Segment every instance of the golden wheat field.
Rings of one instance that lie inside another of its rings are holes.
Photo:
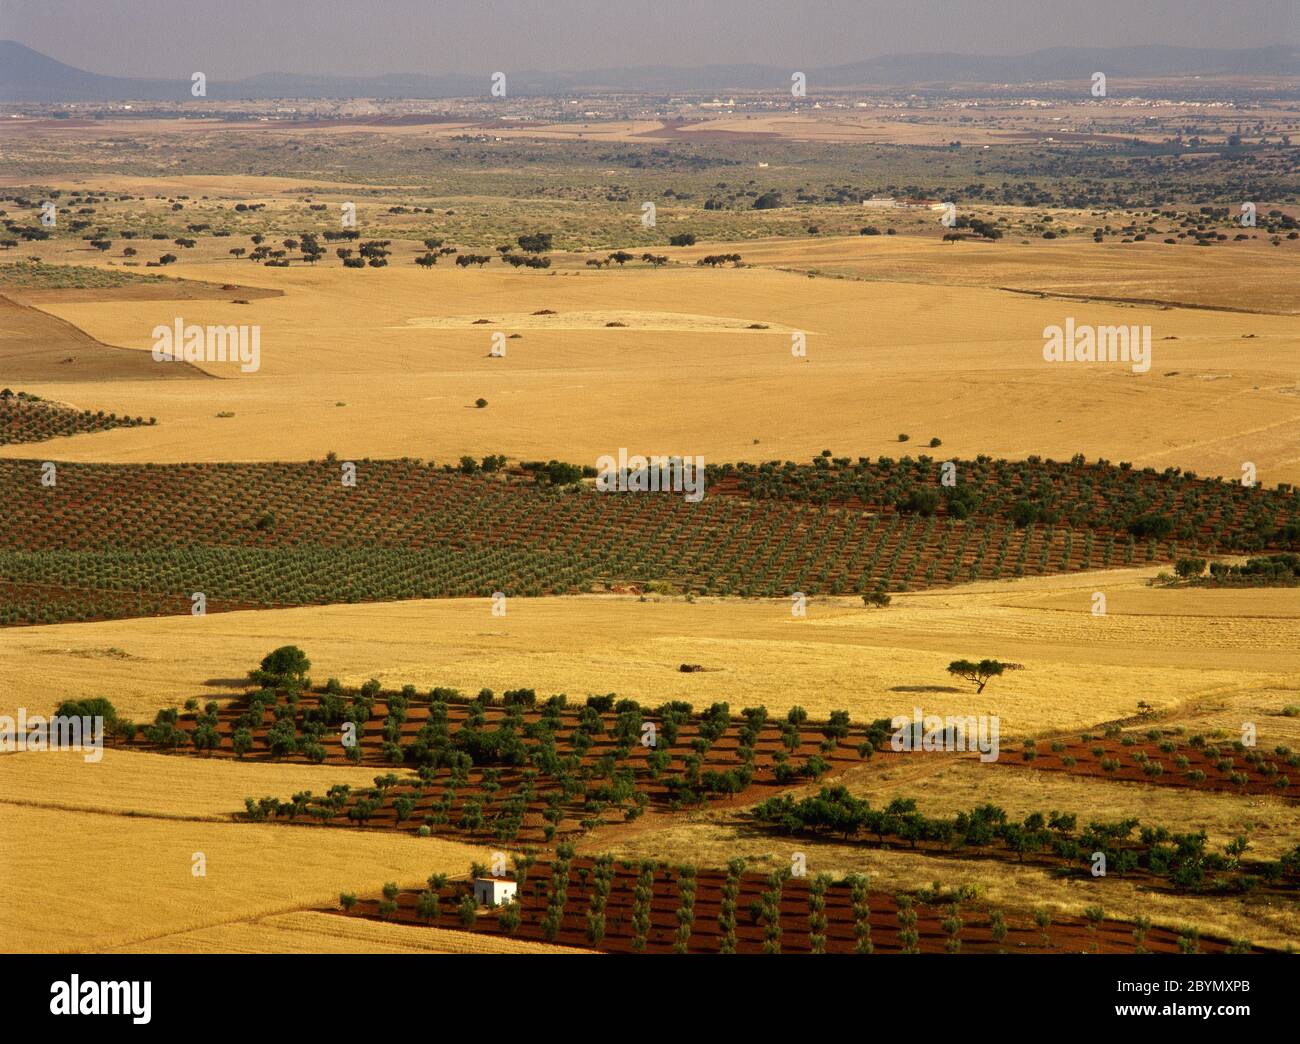
[[[1207,286],[1190,296],[1230,298],[1240,271],[1206,270],[1185,251],[1172,265],[1153,253],[1127,255],[1117,283],[1092,262],[1073,272],[1069,252],[1042,267],[1039,246],[948,244],[926,239],[908,247],[861,237],[835,242],[709,245],[750,255],[761,267],[529,271],[418,269],[405,255],[390,269],[354,271],[333,266],[280,269],[201,258],[177,269],[186,278],[282,291],[282,296],[223,300],[78,300],[77,292],[42,293],[38,307],[106,344],[148,352],[159,324],[255,324],[261,328],[260,370],[243,374],[238,363],[204,364],[221,381],[32,382],[31,390],[59,401],[159,419],[158,425],[62,439],[63,459],[103,461],[198,461],[415,456],[442,460],[494,452],[586,462],[624,446],[646,453],[701,453],[707,460],[806,459],[825,448],[869,455],[891,454],[900,432],[941,441],[957,457],[1089,456],[1235,477],[1249,460],[1267,485],[1300,477],[1300,392],[1294,361],[1300,349],[1294,317],[1038,297],[997,286],[1122,297],[1187,293],[1178,265]],[[1044,363],[1043,330],[1069,317],[1080,323],[1151,326],[1151,369],[1138,374],[1125,365]],[[1269,256],[1257,276],[1273,306],[1282,262]],[[871,278],[812,278],[797,269],[821,266],[869,273]],[[968,279],[993,286],[939,282],[970,258]],[[792,356],[792,330],[806,334],[806,357]],[[493,333],[505,336],[505,357],[492,357]],[[4,455],[28,456],[31,448],[7,446]],[[1164,282],[1142,273],[1145,256]]]
[[[450,841],[400,836],[361,836],[345,830],[328,832],[266,825],[185,820],[5,804],[0,823],[0,888],[12,904],[0,940],[4,952],[97,951],[136,944],[148,948],[155,939],[268,915],[336,903],[341,891],[376,892],[386,880],[417,886],[432,872],[467,874],[471,861],[486,858],[483,849]],[[66,782],[75,788],[91,767],[65,763]],[[193,874],[200,853],[205,861],[206,876]],[[184,807],[184,795],[176,793],[177,806]],[[82,901],[93,890],[94,903]]]
[[[112,952],[169,953],[325,953],[329,954],[384,953],[433,954],[579,954],[588,952],[572,946],[555,946],[501,936],[431,927],[391,924],[357,918],[345,918],[314,911],[300,911],[291,913],[270,915],[172,934],[121,947],[114,947]]]
[[[256,766],[227,760],[189,759],[107,747],[98,762],[85,762],[83,752],[59,751],[40,756],[29,753],[0,757],[0,790],[5,804],[69,810],[192,820],[228,821],[231,813],[243,807],[244,797],[308,789],[320,794],[339,782],[356,787],[370,786],[375,772],[355,768],[281,764]]]
[[[996,681],[980,699],[982,711],[998,712],[1009,735],[1078,728],[1132,715],[1139,700],[1185,713],[1205,700],[1261,694],[1277,708],[1294,701],[1295,675],[1300,666],[1300,609],[1289,591],[1215,592],[1149,589],[1145,583],[1155,570],[1127,570],[974,585],[897,597],[888,612],[872,612],[847,599],[814,599],[802,619],[793,618],[786,601],[663,598],[613,595],[511,600],[506,617],[493,617],[487,599],[459,599],[300,608],[25,628],[7,633],[0,647],[0,680],[13,705],[51,708],[61,697],[105,695],[125,714],[146,721],[161,706],[238,691],[242,681],[234,667],[251,667],[273,646],[295,643],[309,652],[317,681],[333,676],[350,685],[376,676],[386,687],[450,685],[468,692],[524,686],[577,698],[610,691],[653,704],[680,697],[698,706],[725,699],[736,710],[761,703],[777,714],[798,703],[815,716],[846,708],[857,721],[907,712],[921,699],[928,714],[969,713],[971,691],[951,684],[945,668],[952,659],[979,653],[1025,664],[1026,670]],[[1108,616],[1093,617],[1091,595],[1098,589],[1109,594]],[[1216,615],[1185,612],[1222,593]],[[701,663],[707,670],[683,676],[681,663]]]

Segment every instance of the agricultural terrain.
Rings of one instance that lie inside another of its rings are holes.
[[[836,95],[822,107],[619,99],[581,118],[551,98],[417,111],[398,101],[345,111],[206,101],[177,111],[22,109],[0,125],[0,715],[26,722],[0,750],[0,888],[14,911],[0,945],[9,952],[812,953],[1275,953],[1300,946],[1300,223],[1296,108],[1252,83],[1213,107],[1157,81],[1129,105],[1082,102],[1045,83],[1042,98]],[[601,459],[622,453],[699,461],[700,490],[604,491]],[[1131,359],[1050,362],[1050,329],[1133,330]],[[32,718],[58,713],[104,719],[102,751],[42,750]],[[474,899],[484,880],[518,889],[493,908]],[[169,359],[158,343],[192,327],[199,340]]]

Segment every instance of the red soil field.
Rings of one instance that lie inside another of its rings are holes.
[[[1208,740],[1201,746],[1179,736],[1165,735],[1153,740],[1143,733],[1125,736],[1101,736],[1087,740],[1077,737],[1038,742],[1030,759],[1024,757],[1025,751],[1003,751],[996,764],[1147,784],[1244,795],[1270,795],[1293,801],[1300,798],[1300,756],[1286,747],[1270,749],[1240,747],[1229,741]],[[1109,772],[1102,762],[1119,762]],[[1188,775],[1203,772],[1203,779]],[[1060,751],[1052,749],[1056,745],[1064,745]],[[1125,746],[1124,737],[1133,741]],[[1177,759],[1186,759],[1185,767]]]
[[[639,867],[616,861],[605,913],[605,937],[595,944],[587,937],[587,914],[593,889],[592,859],[575,858],[568,875],[567,898],[557,933],[549,940],[542,927],[551,886],[551,863],[533,865],[521,891],[519,928],[508,934],[499,926],[495,910],[482,909],[470,930],[615,953],[633,953],[633,906]],[[1102,918],[1094,927],[1083,917],[1053,917],[1050,925],[1040,929],[1030,913],[1004,914],[1007,934],[996,942],[988,906],[964,900],[959,904],[958,953],[1135,953],[1138,945],[1130,923]],[[643,953],[672,953],[681,903],[676,869],[658,866],[654,873],[649,929]],[[722,932],[718,924],[725,870],[699,869],[688,953],[718,953]],[[808,877],[785,880],[780,898],[780,953],[811,953]],[[764,953],[765,926],[750,908],[770,886],[765,874],[742,873],[735,909],[736,953]],[[825,893],[825,953],[854,953],[857,939],[850,888],[844,883],[831,883]],[[420,919],[416,907],[419,889],[400,892],[395,913],[385,919],[404,924],[431,924],[444,928],[465,928],[457,918],[457,903],[471,891],[468,882],[452,882],[440,890],[440,917],[431,923]],[[896,896],[874,891],[868,894],[870,938],[874,954],[903,953]],[[919,896],[915,902],[917,949],[922,953],[944,953],[949,934],[941,923],[950,917],[951,897],[928,901]],[[1180,933],[1153,925],[1142,944],[1149,952],[1180,953]],[[380,919],[378,897],[360,899],[349,915]],[[1222,940],[1198,938],[1198,952],[1224,952],[1230,944]]]
[[[460,769],[446,765],[422,770],[422,778],[395,778],[382,788],[350,791],[330,804],[326,795],[268,801],[268,815],[298,823],[414,832],[427,825],[431,833],[474,840],[548,842],[546,823],[553,823],[555,839],[635,818],[643,811],[695,807],[709,800],[748,804],[780,788],[808,782],[813,758],[820,758],[819,772],[841,770],[862,760],[856,748],[866,740],[865,728],[850,726],[848,735],[831,742],[815,724],[792,731],[788,745],[777,722],[767,722],[757,730],[749,779],[726,777],[744,767],[740,753],[742,720],[732,719],[723,734],[710,744],[701,737],[702,720],[682,721],[674,739],[662,716],[645,709],[644,721],[656,724],[656,747],[642,746],[640,729],[626,747],[615,738],[616,714],[598,714],[601,732],[580,737],[580,706],[559,713],[555,731],[556,768],[550,773],[476,754],[477,764]],[[356,731],[361,759],[350,762],[336,723],[321,738],[318,753],[323,764],[356,764],[387,768],[415,767],[411,753],[397,766],[383,736],[390,703],[382,697],[375,702],[368,721]],[[133,747],[192,756],[235,758],[232,737],[248,704],[241,700],[217,711],[217,748],[199,753],[188,740],[198,722],[195,712],[178,719],[177,746],[134,740]],[[268,711],[260,724],[249,727],[253,745],[245,761],[315,761],[301,750],[278,758],[267,747],[275,716]],[[431,698],[416,696],[409,700],[407,717],[395,735],[403,750],[413,747],[429,720]],[[448,702],[446,728],[453,739],[464,730],[473,706]],[[513,727],[520,735],[544,735],[541,709],[520,712]],[[484,708],[477,732],[494,733],[506,723],[508,710],[498,704]],[[320,694],[303,694],[297,713],[314,714],[320,707]],[[696,784],[671,786],[669,780],[685,780],[696,757],[699,765]],[[123,746],[121,737],[109,737],[110,745]],[[616,787],[616,776],[626,776],[626,786]],[[245,815],[260,819],[264,812],[251,810]],[[651,755],[663,759],[656,767]]]

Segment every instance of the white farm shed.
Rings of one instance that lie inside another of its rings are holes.
[[[516,897],[517,891],[517,881],[505,878],[489,877],[485,878],[476,878],[474,882],[474,895],[476,903],[480,906],[492,907],[508,903]]]

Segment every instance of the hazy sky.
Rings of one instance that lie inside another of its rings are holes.
[[[1204,47],[1251,47],[1300,41],[1300,4],[1295,0],[725,0],[209,0],[0,0],[0,38],[12,38],[74,66],[112,75],[173,78],[201,68],[215,81],[271,71],[360,75],[387,72],[480,72],[485,69],[585,69],[609,66],[755,63],[810,68],[891,53],[934,51],[1012,54],[1049,46],[1114,46],[1152,43]]]

